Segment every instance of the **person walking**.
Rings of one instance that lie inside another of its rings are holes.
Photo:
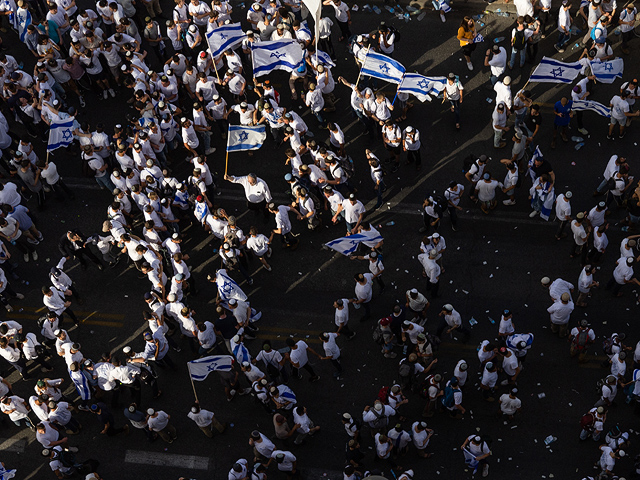
[[[471,61],[471,56],[476,47],[476,43],[474,41],[477,35],[475,22],[470,16],[465,16],[461,22],[460,26],[458,29],[457,36],[468,68],[471,72],[473,69],[473,65]]]
[[[147,411],[147,419],[149,430],[152,432],[156,432],[166,443],[172,443],[177,439],[176,428],[169,424],[170,415],[161,410],[157,411],[150,407]]]

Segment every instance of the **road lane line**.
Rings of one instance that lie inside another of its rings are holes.
[[[130,463],[148,465],[185,468],[195,470],[208,470],[210,461],[209,457],[190,455],[184,455],[161,453],[157,453],[132,450],[127,450],[124,459],[125,463]]]

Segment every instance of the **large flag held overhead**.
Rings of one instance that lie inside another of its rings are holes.
[[[332,66],[330,67],[334,67],[336,66],[332,59],[331,59],[330,55],[325,52],[320,50],[316,50],[317,55],[318,59],[318,64],[322,64]]]
[[[600,103],[594,101],[588,100],[574,100],[572,104],[572,110],[577,111],[583,111],[588,110],[593,111],[604,117],[611,118],[611,113],[610,108]]]
[[[543,57],[543,58],[530,77],[529,82],[552,83],[571,83],[578,75],[582,68],[582,64],[578,62],[568,63],[564,63],[548,57]]]
[[[58,118],[51,121],[49,132],[48,151],[52,151],[61,147],[66,147],[72,143],[74,138],[73,135],[73,128],[75,117],[71,117],[63,119]]]
[[[219,269],[216,273],[216,283],[219,295],[221,299],[227,302],[232,298],[241,301],[247,301],[247,296],[235,281],[230,277],[228,275],[225,269]]]
[[[360,243],[364,241],[380,241],[384,238],[380,235],[373,238],[371,236],[362,234],[355,234],[353,235],[339,238],[326,243],[325,246],[334,250],[346,256],[351,255],[357,248]]]
[[[616,78],[621,78],[624,70],[624,60],[621,58],[615,58],[615,59],[603,62],[591,62],[590,66],[593,74],[600,82],[609,84],[613,83]]]
[[[196,381],[201,381],[205,380],[210,372],[215,371],[230,371],[234,360],[232,356],[228,355],[221,355],[217,356],[204,357],[187,363],[191,378]]]
[[[266,128],[264,125],[254,126],[253,127],[237,125],[229,125],[228,135],[227,152],[240,151],[255,150],[260,148],[266,139]]]
[[[413,95],[422,102],[431,100],[430,94],[437,96],[444,90],[447,79],[444,77],[427,77],[414,73],[405,73],[404,78],[398,88],[398,93],[407,93]]]
[[[374,52],[369,51],[364,61],[361,72],[362,74],[381,79],[388,82],[393,83],[400,84],[406,71],[404,66],[390,57]]]
[[[270,41],[251,44],[254,77],[256,77],[268,74],[274,70],[284,70],[290,72],[299,68],[303,63],[304,52],[300,45],[296,40],[290,39],[279,41]]]
[[[243,31],[240,23],[235,23],[222,26],[214,29],[206,34],[207,41],[213,58],[217,57],[224,53],[227,49],[232,49],[239,45],[246,37]]]

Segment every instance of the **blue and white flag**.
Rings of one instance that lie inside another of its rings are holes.
[[[73,129],[75,117],[70,117],[65,119],[55,119],[51,121],[49,132],[48,151],[52,151],[61,147],[66,147],[71,144],[74,138],[73,135]]]
[[[214,29],[206,34],[207,42],[213,59],[219,56],[229,49],[233,49],[241,43],[246,37],[244,32],[240,23],[235,23],[222,26]]]
[[[530,158],[528,162],[528,166],[529,168],[528,172],[531,178],[532,182],[535,182],[536,176],[535,172],[532,169],[535,160],[538,159],[544,159],[543,156],[542,152],[540,150],[538,145],[537,145],[534,152]]]
[[[75,387],[78,394],[82,400],[86,401],[92,399],[91,393],[91,389],[88,382],[86,377],[83,371],[75,371],[68,370],[69,375]]]
[[[264,125],[254,126],[253,127],[237,125],[229,125],[228,135],[227,152],[240,151],[255,150],[260,148],[266,139],[266,128]]]
[[[590,100],[574,100],[572,104],[572,111],[583,111],[588,110],[593,111],[597,113],[602,116],[609,118],[611,117],[611,112],[609,107],[597,102]]]
[[[20,40],[24,42],[27,32],[27,28],[32,22],[32,17],[30,12],[26,9],[22,8],[18,8],[16,17],[16,21]]]
[[[481,34],[478,33],[474,38],[473,41],[473,43],[479,43],[484,42],[485,39],[484,38]]]
[[[226,302],[233,298],[239,301],[247,301],[247,296],[235,281],[230,277],[228,275],[225,269],[219,269],[216,273],[216,282],[220,298]]]
[[[204,201],[196,201],[194,209],[194,215],[200,223],[204,224],[206,220],[209,213],[209,209],[207,203]]]
[[[462,449],[464,456],[465,463],[469,466],[469,467],[474,469],[473,473],[475,474],[477,471],[479,463],[475,455],[473,455],[467,448],[463,448],[465,449]]]
[[[380,235],[373,238],[371,236],[360,234],[355,234],[353,235],[339,238],[326,243],[325,246],[334,250],[346,256],[352,254],[357,248],[360,243],[364,241],[380,241],[384,238]]]
[[[221,355],[217,356],[211,356],[198,359],[193,361],[187,362],[187,364],[191,378],[196,381],[201,381],[205,380],[210,372],[215,371],[230,371],[234,360],[232,356],[228,355]]]
[[[552,83],[571,83],[579,74],[582,68],[582,64],[578,62],[568,63],[564,63],[548,57],[543,57],[543,58],[530,77],[529,82]]]
[[[265,75],[275,70],[284,70],[290,72],[297,69],[302,65],[304,56],[304,51],[301,46],[296,40],[290,39],[279,41],[255,42],[251,44],[254,77]]]
[[[368,76],[376,78],[392,83],[400,84],[406,71],[404,66],[390,57],[374,52],[369,51],[364,61],[362,68],[361,73]]]
[[[405,93],[413,95],[422,102],[426,100],[431,101],[430,94],[437,96],[444,90],[447,79],[444,77],[427,77],[414,73],[405,73],[404,78],[398,88],[398,93]]]
[[[13,469],[9,470],[6,470],[4,466],[0,465],[0,480],[9,480],[14,478],[17,470]]]
[[[336,66],[329,54],[320,50],[316,50],[317,55],[318,59],[318,64],[322,64],[334,67]]]
[[[621,58],[615,58],[615,59],[602,62],[591,62],[590,66],[593,74],[599,82],[610,84],[613,83],[616,78],[621,78],[624,70],[624,60]]]
[[[436,11],[440,11],[440,9],[443,13],[447,13],[451,11],[451,8],[449,4],[449,0],[432,0],[432,3]]]
[[[300,23],[300,30],[301,30],[309,35],[309,37],[313,38],[313,34],[312,34],[310,29],[306,20],[305,20]]]
[[[241,364],[246,361],[249,362],[251,361],[251,356],[248,350],[243,343],[233,345],[233,354],[237,362]]]

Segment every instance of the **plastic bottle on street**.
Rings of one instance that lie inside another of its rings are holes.
[[[420,21],[426,16],[426,12],[423,12],[418,15],[417,20]]]
[[[380,14],[381,12],[381,11],[378,7],[374,5],[372,8],[373,10],[376,14]]]

